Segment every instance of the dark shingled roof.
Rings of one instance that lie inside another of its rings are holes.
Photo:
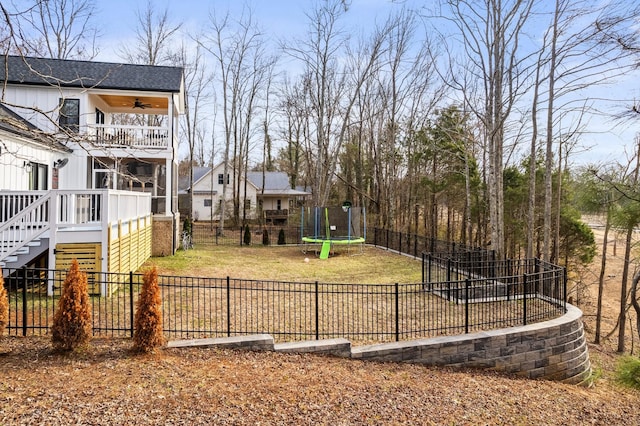
[[[43,132],[30,122],[14,112],[3,104],[0,102],[0,129],[26,138],[52,148],[67,152],[73,152],[72,150],[59,142],[50,135]]]
[[[179,92],[182,80],[183,69],[179,67],[140,65],[85,61],[52,59],[14,56],[0,56],[0,82],[5,80],[9,83],[32,85],[52,85],[64,87],[94,88],[107,89],[172,92]],[[5,75],[4,69],[8,69],[8,76]]]

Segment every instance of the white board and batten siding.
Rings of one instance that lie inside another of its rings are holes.
[[[0,131],[0,190],[13,190],[20,191],[29,190],[29,163],[37,163],[47,165],[47,181],[50,186],[53,181],[52,171],[54,161],[67,156],[68,154],[43,145],[38,144],[10,133]]]

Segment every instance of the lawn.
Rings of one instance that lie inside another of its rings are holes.
[[[248,247],[228,246],[198,246],[194,250],[180,251],[173,257],[156,257],[149,260],[143,267],[157,266],[160,274],[223,278],[228,276],[234,278],[259,280],[263,279],[270,280],[301,282],[377,284],[410,283],[421,283],[421,261],[374,247],[364,247],[361,254],[359,248],[350,247],[351,253],[347,253],[346,248],[340,248],[333,257],[321,261],[312,249],[304,253],[302,246],[265,246],[257,245]]]

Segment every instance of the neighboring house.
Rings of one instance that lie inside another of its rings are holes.
[[[8,56],[0,58],[0,82],[4,85],[0,121],[0,266],[11,268],[33,263],[55,268],[64,267],[71,257],[81,257],[85,269],[103,272],[122,272],[135,269],[151,255],[170,255],[176,250],[179,218],[177,203],[177,140],[178,118],[184,111],[183,68]],[[47,247],[47,254],[36,259],[24,252],[37,243]],[[27,227],[31,232],[18,235],[15,230]]]
[[[287,174],[283,172],[264,172],[248,172],[246,178],[240,178],[240,199],[245,200],[245,188],[247,196],[239,214],[243,215],[243,206],[246,211],[246,218],[252,220],[258,219],[262,213],[263,223],[280,224],[286,224],[290,211],[311,194],[303,190],[291,189]],[[193,168],[194,180],[193,189],[189,184],[189,177],[180,177],[180,202],[182,215],[191,213],[193,220],[220,220],[220,210],[224,179],[224,164],[219,164],[212,169],[207,167],[197,167]],[[227,204],[225,217],[229,218],[232,212],[233,184],[235,177],[233,168],[228,167],[227,180],[227,192],[226,196]],[[193,193],[193,205],[189,208],[189,193]]]

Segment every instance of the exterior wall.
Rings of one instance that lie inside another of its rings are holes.
[[[218,206],[222,197],[223,185],[218,183],[218,174],[222,174],[224,170],[223,165],[219,165],[210,172],[194,183],[193,193],[194,191],[193,201],[192,214],[195,219],[200,220],[211,220],[211,207],[205,205],[205,200],[211,199],[213,206],[213,220],[219,220]],[[256,219],[257,197],[257,189],[252,183],[247,183],[247,197],[251,204],[251,212],[247,214],[248,219]],[[229,168],[229,183],[227,187],[226,201],[234,200],[232,191],[234,175],[233,170]],[[240,198],[244,200],[244,183],[241,183],[240,194]]]
[[[567,313],[563,316],[553,320],[526,326],[449,337],[445,337],[357,347],[352,349],[352,357],[361,360],[406,362],[460,368],[472,368],[489,369],[536,379],[543,379],[563,381],[570,383],[581,383],[590,376],[591,370],[586,339],[582,323],[582,312],[577,308],[567,304]]]
[[[281,196],[275,197],[266,197],[266,195],[263,199],[263,210],[277,210],[278,208],[277,204],[277,200],[281,200],[281,205],[280,207],[283,211],[290,208],[289,204],[290,204],[288,197]]]
[[[52,176],[53,162],[68,155],[60,153],[17,137],[13,135],[2,132],[1,136],[2,142],[2,146],[0,146],[0,190],[29,190],[29,174],[25,166],[25,162],[32,162],[47,165],[47,174],[48,189],[50,189],[52,184]],[[60,173],[65,169],[59,169]]]
[[[21,86],[8,85],[5,91],[5,98],[7,103],[17,105],[22,105],[27,108],[31,107],[35,108],[39,111],[54,111],[50,115],[54,122],[57,122],[59,105],[61,97],[75,98],[80,100],[80,125],[81,127],[87,123],[87,117],[94,114],[94,109],[88,107],[88,92],[84,90],[69,88],[33,86],[19,85]],[[16,107],[15,111],[40,129],[49,132],[56,132],[55,125],[41,113],[34,112],[28,109],[17,109]]]

